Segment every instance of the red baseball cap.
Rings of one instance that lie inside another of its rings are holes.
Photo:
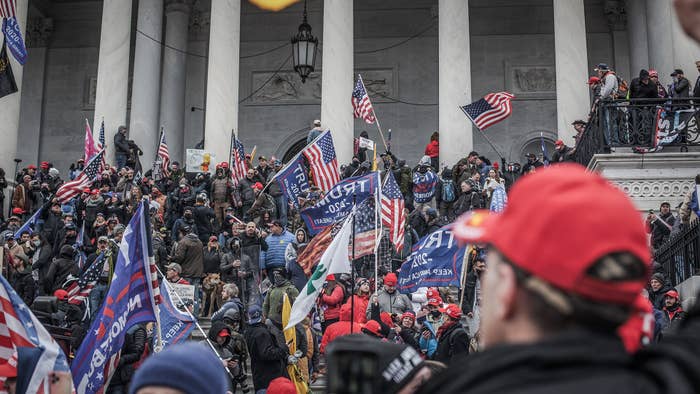
[[[649,266],[650,256],[642,217],[631,201],[624,193],[601,176],[587,171],[581,166],[574,164],[559,164],[527,176],[515,184],[509,194],[508,205],[501,214],[493,215],[483,211],[472,212],[459,218],[452,231],[458,240],[490,244],[518,267],[566,292],[574,293],[595,301],[631,306],[646,282],[646,278],[626,281],[606,282],[585,275],[592,264],[605,255],[617,252],[627,252],[635,256]]]
[[[678,292],[674,290],[670,290],[664,294],[666,295],[665,296],[670,297],[677,298],[675,299],[680,299]]]
[[[20,215],[26,213],[24,212],[26,211],[19,207],[16,207],[12,209],[12,214],[16,215]]]
[[[444,313],[448,316],[452,318],[457,319],[461,318],[462,314],[462,312],[460,308],[455,304],[448,304],[445,308],[441,308],[437,309],[442,313]]]
[[[555,145],[558,146],[559,146],[564,144],[563,140],[559,139],[555,141]]]
[[[326,280],[329,281],[335,281],[336,279],[334,274],[329,274],[328,276],[327,274]]]
[[[218,337],[230,337],[230,333],[229,333],[228,329],[223,329],[218,333]]]
[[[377,321],[373,320],[369,320],[365,325],[363,329],[377,336],[382,336],[381,331],[381,327]]]
[[[26,168],[31,169],[37,169],[37,167],[33,164],[31,164]]]
[[[395,273],[391,272],[384,277],[384,281],[382,282],[386,285],[391,286],[396,286],[397,282],[397,277]]]

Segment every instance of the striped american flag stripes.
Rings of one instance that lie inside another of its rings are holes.
[[[157,153],[157,157],[160,159],[163,176],[168,177],[170,173],[169,174],[169,169],[170,161],[169,152],[165,137],[164,130],[162,130]]]
[[[340,174],[337,159],[335,152],[333,141],[330,130],[326,130],[311,144],[305,148],[302,152],[309,162],[313,177],[314,182],[319,188],[325,192],[329,191],[336,183],[340,181]]]
[[[0,364],[9,363],[16,368],[18,348],[39,348],[43,350],[30,379],[25,393],[41,393],[48,392],[50,385],[50,374],[54,371],[68,371],[68,365],[65,355],[58,345],[41,323],[34,315],[3,276],[0,276]]]
[[[86,301],[91,291],[97,283],[103,270],[105,261],[105,254],[103,252],[84,270],[78,279],[70,283],[66,289],[67,292],[68,302],[74,304],[79,304]],[[97,311],[93,311],[92,313],[97,313]]]
[[[506,92],[501,92],[497,93],[491,93],[473,103],[460,107],[464,112],[481,131],[503,120],[512,114],[512,109],[511,101],[514,97],[513,94]]]
[[[247,163],[245,159],[245,153],[243,144],[234,136],[232,136],[232,141],[231,145],[232,149],[230,157],[231,162],[229,164],[231,175],[232,182],[236,187],[239,183],[246,175],[247,169]]]
[[[383,226],[389,229],[389,236],[397,251],[399,251],[403,248],[406,217],[404,210],[405,205],[403,197],[391,171],[387,171],[387,178],[382,188],[381,203],[381,219]]]
[[[350,255],[356,259],[368,255],[374,254],[375,250],[378,233],[381,229],[376,221],[375,214],[375,197],[371,195],[366,200],[358,204],[354,218],[355,233],[354,240],[354,251],[351,246]]]
[[[359,74],[352,94],[352,100],[351,98],[355,118],[363,118],[366,123],[374,123],[376,119],[373,108],[361,76]]]
[[[16,1],[14,0],[0,0],[0,19],[5,18],[10,18],[15,17],[16,13]]]
[[[91,185],[98,175],[104,153],[104,149],[103,149],[89,160],[89,161],[81,173],[72,181],[63,184],[57,191],[55,195],[58,200],[62,203],[66,203],[74,197],[82,192],[83,189],[91,186]]]

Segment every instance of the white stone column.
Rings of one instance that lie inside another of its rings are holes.
[[[439,156],[440,162],[449,165],[467,156],[473,148],[472,125],[470,121],[458,107],[472,102],[471,89],[470,40],[469,19],[469,6],[467,0],[439,0],[439,77],[439,119],[440,149]]]
[[[647,31],[646,5],[644,0],[627,0],[626,4],[628,33],[630,54],[630,63],[632,76],[638,75],[639,70],[649,68],[649,53]]]
[[[671,80],[670,73],[674,70],[672,24],[670,0],[646,0],[647,18],[647,39],[649,47],[649,68],[656,69],[659,74],[659,81],[666,86]]]
[[[212,0],[210,23],[209,56],[207,76],[205,123],[205,150],[214,153],[217,163],[228,160],[229,155],[231,130],[238,134],[239,67],[240,49],[240,20],[241,0]]]
[[[353,154],[353,140],[354,136],[353,115],[350,104],[353,89],[354,79],[353,73],[354,61],[353,0],[326,0],[322,3],[324,8],[323,24],[322,83],[321,118],[323,127],[331,130],[339,164],[350,162]]]
[[[160,79],[161,61],[161,52],[163,12],[163,0],[139,0],[137,29],[141,32],[136,32],[131,107],[129,128],[131,137],[143,151],[145,155],[140,159],[144,168],[148,169],[155,158],[159,134]]]
[[[572,0],[560,1],[553,1],[554,19],[556,80],[557,112],[557,118],[558,136],[568,145],[572,147],[574,131],[571,123],[577,119],[584,119],[590,108],[589,92],[586,84],[582,82],[588,79],[585,17],[583,0]]]
[[[114,136],[119,126],[126,125],[126,119],[128,92],[128,85],[130,58],[130,41],[132,10],[132,1],[114,0],[104,0],[103,4],[98,67],[95,106],[93,128],[98,130],[103,117],[105,122],[105,136],[107,148],[107,162],[114,163],[115,152],[113,144]]]
[[[21,105],[18,132],[22,137],[20,143],[17,144],[17,157],[23,160],[23,166],[32,164],[39,165],[39,155],[44,95],[45,86],[46,62],[49,40],[53,27],[53,20],[49,18],[32,18],[27,20],[26,35],[26,44],[28,51],[27,61],[24,67],[22,86]]]
[[[164,127],[171,161],[183,161],[184,155],[183,145],[184,131],[185,92],[186,76],[186,55],[188,39],[188,25],[191,2],[187,0],[167,0],[165,11],[166,22],[165,35],[165,42],[166,46],[163,51],[163,59],[161,93],[160,114],[160,125]]]
[[[691,84],[690,94],[692,97],[694,84],[697,77],[695,62],[700,60],[700,46],[693,40],[685,34],[679,23],[675,8],[670,4],[672,12],[672,31],[674,54],[674,68],[680,68],[685,72],[685,76],[689,79]],[[670,3],[672,0],[664,0]]]
[[[23,66],[16,62],[8,48],[7,54],[10,60],[10,63],[18,89],[18,92],[0,98],[0,139],[3,141],[0,144],[0,168],[4,169],[6,173],[6,179],[13,182],[14,176],[15,164],[13,160],[16,158],[18,137],[18,127],[20,115],[20,108],[22,89]],[[16,5],[16,14],[18,22],[22,30],[23,37],[27,37],[24,31],[26,30],[28,0],[17,0]],[[5,192],[5,202],[8,206],[11,201],[11,195],[12,191],[9,187]],[[8,213],[5,209],[3,212]]]

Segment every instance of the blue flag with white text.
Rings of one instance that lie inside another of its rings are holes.
[[[409,293],[414,292],[420,287],[446,287],[451,285],[460,286],[460,279],[464,256],[468,245],[459,245],[451,230],[451,225],[447,225],[421,239],[413,249],[412,253],[401,266],[398,279],[398,288],[401,293]]]
[[[280,188],[283,192],[289,201],[291,201],[295,207],[299,207],[298,198],[300,194],[309,190],[308,180],[306,171],[303,165],[303,161],[300,155],[295,160],[286,165],[277,175],[275,179],[278,183]]]
[[[425,174],[418,171],[414,172],[412,182],[413,180],[413,189],[414,201],[417,203],[427,203],[434,197],[438,180],[438,176],[432,171],[428,170]]]
[[[13,17],[3,19],[2,30],[6,39],[7,47],[18,62],[23,65],[26,63],[27,55],[27,51],[22,36],[21,29],[17,20],[16,16],[11,16]]]
[[[41,216],[43,209],[43,205],[15,232],[15,237],[19,237],[22,233],[26,232],[33,235],[34,228],[38,220]]]
[[[165,281],[161,281],[161,285],[160,293],[162,296],[162,302],[159,306],[159,314],[161,326],[162,339],[162,343],[164,347],[181,342],[187,339],[194,328],[195,322],[193,316],[177,309],[173,303],[167,289]]]
[[[355,197],[355,202],[359,204],[371,195],[375,193],[379,184],[378,172],[374,172],[367,175],[343,179],[332,187],[326,194],[323,199],[319,200],[315,206],[302,210],[300,214],[306,224],[310,234],[314,235],[327,226],[336,223],[349,215],[353,207],[353,194]]]
[[[144,210],[149,208],[141,202],[124,233],[115,267],[113,278],[103,304],[80,347],[71,366],[77,394],[96,393],[105,390],[117,366],[126,331],[135,324],[145,322],[156,321],[156,308],[153,293],[153,282],[151,278],[147,242],[146,217]]]

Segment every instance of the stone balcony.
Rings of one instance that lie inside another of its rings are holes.
[[[670,153],[659,152],[651,154],[622,153],[602,154],[594,155],[588,166],[589,170],[598,172],[617,185],[630,196],[640,211],[646,212],[650,209],[658,211],[660,204],[664,201],[668,201],[671,205],[672,211],[676,212],[676,207],[682,202],[684,197],[694,187],[694,178],[700,171],[700,152]]]

